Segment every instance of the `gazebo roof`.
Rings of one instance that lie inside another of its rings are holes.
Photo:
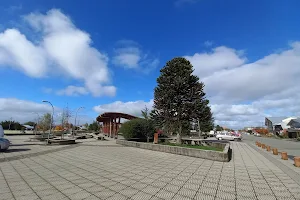
[[[138,117],[128,114],[124,113],[114,112],[106,112],[100,115],[95,119],[99,122],[111,121],[110,120],[110,119],[117,118],[123,118],[129,120],[133,119],[138,118]]]

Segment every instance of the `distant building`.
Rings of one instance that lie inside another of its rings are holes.
[[[282,120],[286,119],[288,117],[266,117],[265,120],[265,126],[267,126],[268,131],[272,133],[276,133],[274,132],[278,131],[280,132],[282,129],[281,124]]]
[[[300,118],[296,117],[266,117],[265,120],[265,124],[267,127],[268,131],[274,134],[278,135],[282,135],[283,133],[287,133],[288,135],[288,137],[292,138],[297,137],[297,132],[296,130],[300,129]],[[292,131],[293,129],[293,133],[291,133]]]
[[[35,127],[34,126],[26,125],[22,125],[25,129],[26,130],[34,130]]]
[[[87,130],[88,128],[84,125],[80,125],[82,126],[78,126],[79,130]]]

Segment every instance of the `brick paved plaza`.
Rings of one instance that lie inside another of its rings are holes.
[[[91,139],[85,140],[80,144],[68,147],[56,146],[47,147],[39,145],[29,145],[21,139],[16,140],[17,136],[10,138],[14,144],[22,142],[23,146],[13,146],[11,152],[5,153],[0,153],[0,199],[22,199],[26,200],[35,199],[87,199],[114,199],[118,200],[127,199],[176,199],[180,200],[189,199],[266,199],[300,199],[300,183],[289,176],[281,169],[250,145],[242,142],[232,142],[233,156],[231,162],[225,163],[146,150],[116,145],[114,141],[98,141]],[[42,155],[30,154],[37,151],[41,153],[48,151]],[[25,151],[19,151],[15,149],[28,149]]]

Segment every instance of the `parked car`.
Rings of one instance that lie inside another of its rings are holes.
[[[4,136],[4,131],[2,125],[0,125],[0,138],[3,138]]]
[[[242,138],[241,135],[236,135],[225,132],[223,132],[218,134],[217,133],[216,138],[219,140],[224,140],[237,141],[241,141]]]
[[[3,138],[4,136],[4,131],[1,125],[0,126],[0,151],[4,151],[8,149],[10,145],[10,141],[7,139]]]

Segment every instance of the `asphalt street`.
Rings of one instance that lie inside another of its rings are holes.
[[[276,139],[272,138],[258,137],[251,135],[245,135],[244,133],[243,137],[243,141],[247,143],[255,143],[255,141],[258,141],[265,144],[278,149],[278,151],[286,151],[290,157],[296,156],[300,156],[300,142],[292,141],[285,139]]]

